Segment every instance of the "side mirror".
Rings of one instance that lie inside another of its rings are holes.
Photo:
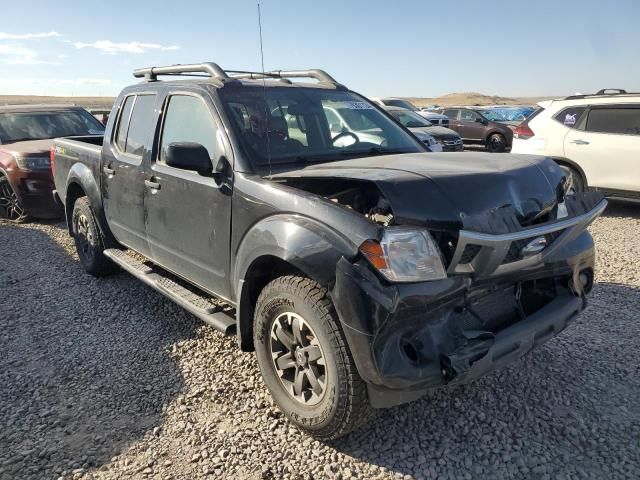
[[[166,152],[165,160],[167,165],[176,168],[196,171],[200,174],[208,174],[212,172],[212,166],[208,151],[205,147],[200,144],[191,142],[176,142],[168,145]]]
[[[484,120],[482,118],[478,117],[476,117],[475,120],[476,123],[479,123],[484,124]]]

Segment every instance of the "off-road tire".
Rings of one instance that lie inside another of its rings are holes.
[[[499,153],[504,152],[507,146],[506,138],[502,134],[498,133],[493,133],[488,136],[486,142],[486,146],[487,150],[493,153]]]
[[[118,270],[117,266],[106,257],[103,253],[105,249],[105,239],[101,231],[98,227],[93,210],[87,197],[80,197],[75,202],[72,214],[72,233],[80,261],[86,272],[97,277],[108,275],[113,273]]]
[[[365,382],[359,376],[339,323],[337,315],[326,290],[316,282],[303,276],[290,275],[280,277],[270,282],[261,292],[256,304],[254,320],[254,343],[258,362],[264,381],[276,403],[293,424],[320,440],[332,440],[345,435],[360,427],[372,418],[375,411],[368,402]],[[271,353],[270,337],[274,321],[286,312],[291,312],[301,317],[312,328],[324,355],[326,378],[324,394],[317,405],[304,405],[286,390],[279,377]]]
[[[8,180],[4,175],[0,175],[0,219],[6,222],[17,223],[25,223],[29,218],[17,196]]]

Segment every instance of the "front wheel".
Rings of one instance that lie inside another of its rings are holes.
[[[257,301],[254,322],[254,342],[258,363],[265,383],[278,406],[295,425],[321,440],[336,439],[358,428],[371,418],[374,412],[367,399],[365,383],[359,376],[339,325],[336,313],[325,289],[312,280],[299,276],[283,276],[272,281],[262,291]]]
[[[501,153],[506,149],[507,143],[505,138],[502,134],[498,133],[492,133],[488,138],[486,144],[488,150],[493,153]]]
[[[26,221],[28,217],[17,195],[10,184],[7,178],[3,176],[0,176],[0,218],[15,223],[22,223]]]
[[[568,191],[569,194],[584,192],[585,188],[584,183],[582,177],[574,168],[567,166],[561,165],[560,168],[564,171],[570,185]]]

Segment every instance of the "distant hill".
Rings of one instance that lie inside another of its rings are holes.
[[[410,97],[406,99],[417,106],[430,105],[509,105],[533,105],[541,101],[561,97],[559,96],[537,97],[504,97],[496,95],[487,95],[475,92],[464,92],[460,93],[452,93],[437,97],[430,98],[428,97]]]
[[[407,97],[405,98],[417,106],[430,105],[513,105],[518,104],[533,105],[540,101],[546,100],[554,98],[559,98],[559,96],[540,97],[504,97],[496,95],[487,95],[475,92],[465,92],[461,93],[452,93],[437,97]],[[89,108],[111,108],[115,99],[112,97],[66,97],[44,96],[10,95],[0,95],[0,105],[15,104],[73,104],[83,106]]]
[[[111,97],[67,97],[45,96],[11,95],[0,95],[0,105],[48,104],[69,104],[82,106],[88,108],[106,108],[110,109],[114,102],[115,98]]]

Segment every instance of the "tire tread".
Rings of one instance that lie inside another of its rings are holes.
[[[320,321],[328,328],[336,350],[337,368],[340,373],[346,380],[347,389],[345,402],[339,406],[334,419],[324,428],[310,432],[316,437],[323,440],[333,440],[352,432],[371,420],[375,416],[375,411],[369,404],[367,394],[366,385],[358,373],[344,335],[337,319],[337,314],[326,289],[313,280],[299,275],[289,275],[279,277],[273,280],[264,288],[259,297],[256,306],[256,312],[260,312],[260,306],[265,302],[271,291],[284,291],[296,296],[307,299],[311,307],[320,312]]]

